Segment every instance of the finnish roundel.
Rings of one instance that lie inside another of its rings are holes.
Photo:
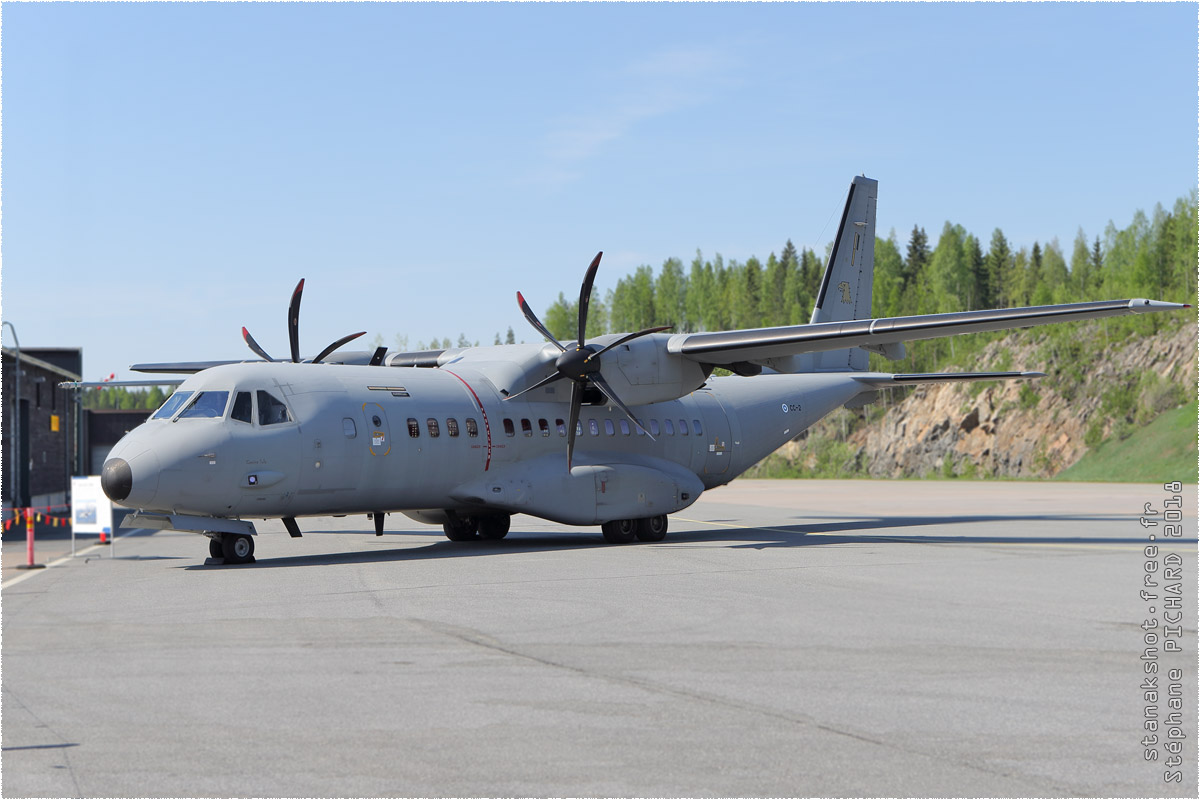
[[[789,409],[788,404],[784,403],[783,405],[782,403],[782,409],[783,413],[788,413]]]

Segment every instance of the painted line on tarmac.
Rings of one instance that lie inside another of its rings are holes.
[[[103,547],[111,548],[113,544],[101,545],[97,543],[77,552],[73,555],[69,554],[46,564],[43,569],[32,569],[24,572],[0,584],[0,590],[7,589],[63,564],[70,562],[74,559],[88,554]],[[134,529],[128,533],[112,537],[113,543],[118,539],[122,539],[140,532],[143,529]]]
[[[803,532],[803,536],[856,537],[881,542],[917,544],[976,544],[984,546],[1023,547],[1042,548],[1046,547],[1065,548],[1100,549],[1126,551],[1133,549],[1138,550],[1150,544],[1162,546],[1166,539],[1155,542],[1133,542],[1106,544],[1099,543],[1067,542],[1009,542],[994,540],[983,542],[970,542],[950,537],[892,535],[849,534],[845,532]],[[752,526],[715,521],[691,519],[674,516],[671,518],[685,522],[743,530],[796,534],[795,529],[765,526]],[[1183,552],[1196,552],[1196,547],[1182,547]]]

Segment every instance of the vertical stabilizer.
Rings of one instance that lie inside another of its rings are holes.
[[[860,176],[853,178],[828,264],[824,273],[810,323],[838,322],[871,318],[874,243],[875,237],[877,180]],[[867,352],[858,347],[814,354],[813,370],[867,370]]]

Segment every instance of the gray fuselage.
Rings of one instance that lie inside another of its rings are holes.
[[[862,384],[842,373],[716,378],[681,398],[632,408],[651,436],[641,434],[620,411],[603,404],[582,407],[573,470],[566,469],[566,389],[559,385],[509,401],[483,373],[464,365],[457,369],[411,369],[319,364],[249,363],[214,367],[187,379],[177,392],[209,393],[210,416],[195,416],[183,400],[173,414],[160,413],[121,439],[109,456],[128,462],[132,483],[123,504],[143,510],[231,518],[262,518],[397,511],[498,509],[579,524],[674,511],[693,503],[701,491],[724,484],[862,390]],[[269,418],[276,401],[287,409]]]

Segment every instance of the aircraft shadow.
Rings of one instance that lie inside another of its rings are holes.
[[[664,545],[694,544],[756,549],[861,544],[939,544],[960,546],[1006,544],[1124,544],[1147,545],[1147,536],[1112,537],[1090,536],[1016,536],[957,534],[950,535],[911,533],[874,534],[870,531],[890,531],[938,526],[974,526],[998,522],[1014,524],[1045,522],[1122,522],[1137,526],[1136,517],[1092,515],[970,515],[962,516],[863,517],[857,518],[835,517],[829,522],[812,521],[801,524],[764,527],[746,527],[702,524],[674,520]],[[497,541],[453,542],[443,539],[440,530],[402,532],[406,536],[416,535],[439,539],[428,546],[257,558],[254,569],[416,561],[443,558],[466,558],[578,548],[615,547],[605,542],[597,529],[581,528],[579,532],[557,534],[512,532],[507,539]],[[179,569],[235,569],[247,566],[192,564]],[[310,531],[306,535],[344,535],[355,531]],[[1197,538],[1171,540],[1173,544],[1197,544]],[[634,543],[626,546],[656,546],[652,543]],[[363,530],[363,536],[373,531]]]

